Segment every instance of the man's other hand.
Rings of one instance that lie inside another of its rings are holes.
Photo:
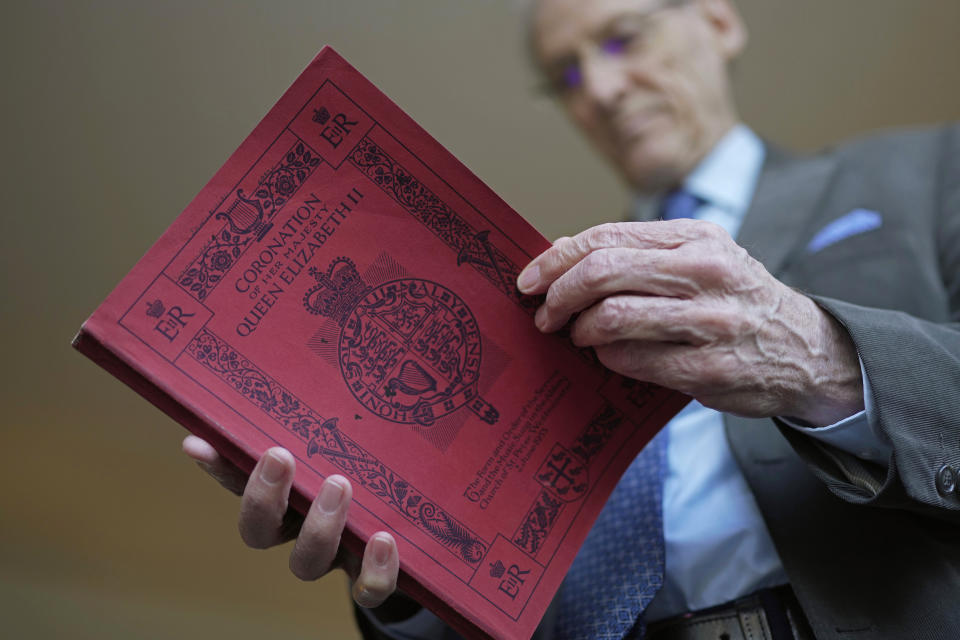
[[[266,450],[249,476],[218,454],[210,444],[192,434],[183,441],[183,449],[199,466],[228,490],[242,496],[239,523],[240,538],[251,548],[264,549],[295,539],[289,563],[292,573],[302,580],[316,580],[336,568],[345,569],[353,584],[353,598],[361,607],[378,607],[395,591],[399,567],[399,557],[395,539],[387,532],[375,533],[367,544],[361,560],[339,546],[352,496],[352,488],[345,476],[331,475],[324,482],[306,517],[289,508],[288,502],[295,471],[295,460],[287,450],[277,447]]]
[[[572,238],[562,238],[528,265],[517,279],[521,293],[547,295],[534,320],[541,332],[557,331],[574,317],[570,337],[577,346],[594,347],[602,364],[621,374],[686,393],[714,409],[752,417],[790,416],[817,425],[831,424],[863,409],[862,380],[856,350],[846,330],[817,304],[774,278],[720,227],[709,222],[685,219],[669,221],[614,223],[593,227]]]

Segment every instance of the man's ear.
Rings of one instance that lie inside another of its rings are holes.
[[[745,23],[731,0],[698,0],[697,4],[707,24],[711,29],[715,37],[719,50],[728,63],[740,55],[747,44],[748,34]]]

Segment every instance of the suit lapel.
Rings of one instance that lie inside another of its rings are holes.
[[[788,258],[812,223],[815,216],[816,210],[835,174],[837,162],[833,156],[817,156],[800,159],[790,159],[777,150],[768,146],[768,156],[759,180],[755,194],[737,237],[737,242],[765,266],[768,271],[776,276],[782,271]]]

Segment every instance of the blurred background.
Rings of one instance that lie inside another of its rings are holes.
[[[550,238],[621,217],[630,195],[567,125],[557,105],[541,94],[524,52],[521,4],[514,0],[324,0],[236,2],[224,0],[37,0],[6,2],[0,29],[0,77],[2,81],[2,315],[0,518],[0,623],[8,638],[355,638],[343,576],[301,584],[286,570],[288,547],[261,552],[245,549],[235,531],[238,500],[219,488],[179,452],[184,430],[68,346],[79,325],[199,190],[324,43],[332,45]],[[959,115],[960,3],[941,0],[807,0],[803,2],[739,0],[752,39],[735,73],[742,116],[762,134],[783,145],[808,151],[876,128],[956,119]]]

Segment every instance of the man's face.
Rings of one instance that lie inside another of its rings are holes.
[[[727,65],[743,48],[747,36],[736,12],[726,0],[693,0],[686,2],[663,0],[539,0],[533,26],[534,46],[541,65],[574,121],[635,187],[650,193],[676,185],[735,123],[737,118],[730,91]]]

